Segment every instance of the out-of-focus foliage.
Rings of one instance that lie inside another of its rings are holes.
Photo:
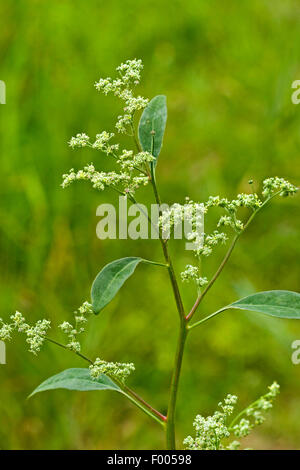
[[[259,181],[268,176],[282,176],[296,183],[299,176],[300,108],[291,103],[291,82],[300,78],[299,23],[300,6],[296,0],[208,1],[149,0],[71,1],[6,0],[0,4],[1,25],[0,40],[0,77],[7,85],[7,105],[0,105],[1,185],[0,189],[1,297],[0,316],[6,318],[17,309],[33,321],[41,317],[50,318],[55,325],[71,318],[72,312],[88,297],[92,279],[107,262],[126,256],[140,256],[147,259],[162,260],[158,241],[101,241],[96,238],[96,207],[103,202],[118,201],[113,193],[98,194],[82,184],[63,191],[60,187],[62,173],[92,161],[107,168],[107,157],[87,149],[72,151],[67,145],[68,139],[78,131],[93,135],[104,129],[112,130],[120,105],[115,99],[97,94],[92,84],[101,76],[112,75],[116,66],[128,58],[141,58],[145,66],[141,94],[150,97],[166,93],[168,101],[168,120],[164,143],[157,167],[157,178],[165,202],[183,202],[187,195],[197,202],[216,194],[232,196],[248,189],[248,180],[253,177],[256,190]],[[248,439],[247,446],[258,448],[298,448],[300,436],[300,367],[291,363],[291,341],[300,338],[300,325],[295,321],[272,319],[258,314],[233,311],[225,313],[191,333],[187,346],[178,404],[178,439],[192,432],[192,422],[196,413],[209,414],[226,393],[238,394],[241,407],[254,399],[275,379],[281,384],[282,393],[267,422]],[[116,393],[54,391],[45,393],[26,401],[26,397],[42,380],[67,368],[85,366],[80,359],[49,344],[45,345],[38,359],[30,355],[21,337],[7,347],[7,365],[0,365],[0,449],[62,449],[161,448],[165,442],[161,429]],[[165,410],[177,331],[177,316],[166,273],[163,269],[142,265],[103,314],[91,319],[84,345],[84,353],[114,361],[135,362],[136,370],[129,384],[161,410]],[[257,290],[282,289],[299,290],[299,197],[275,202],[260,215],[241,240],[225,273],[203,305],[203,314]],[[173,244],[176,268],[180,269],[192,259],[180,242]],[[205,275],[211,276],[222,254],[221,247],[215,259],[205,262]],[[185,286],[184,303],[189,308],[195,299],[195,291]],[[145,188],[139,195],[149,201],[149,189]]]

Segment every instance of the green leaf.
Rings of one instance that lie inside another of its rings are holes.
[[[273,290],[271,291],[267,291],[247,296],[227,306],[226,309],[232,308],[258,312],[275,317],[291,319],[300,319],[300,294],[295,292],[282,290]]]
[[[139,136],[139,139],[142,149],[152,154],[156,159],[154,162],[154,168],[156,165],[158,156],[161,149],[166,125],[167,113],[166,96],[162,95],[158,95],[151,100],[143,112],[140,120],[138,132]]]
[[[145,413],[161,424],[163,421],[154,413],[137,400],[137,398],[128,392],[120,387],[106,375],[102,374],[96,379],[91,378],[89,369],[85,368],[71,368],[66,370],[49,378],[39,385],[28,397],[29,398],[38,393],[43,392],[48,390],[63,389],[78,391],[89,391],[110,390],[118,392],[127,398]]]
[[[30,397],[40,392],[56,389],[64,389],[80,391],[107,390],[111,390],[123,393],[123,391],[109,378],[106,375],[102,374],[96,379],[91,378],[89,369],[83,368],[70,368],[49,378],[42,383],[31,393]]]
[[[142,258],[136,257],[126,257],[112,262],[106,265],[98,274],[93,283],[91,290],[92,307],[95,314],[97,314],[112,300],[124,283],[133,273],[136,267],[142,261]]]

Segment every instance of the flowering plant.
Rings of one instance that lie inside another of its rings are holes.
[[[116,134],[104,131],[97,135],[93,142],[86,133],[79,133],[68,142],[71,148],[90,147],[103,153],[115,163],[114,170],[107,172],[95,168],[92,162],[79,171],[72,169],[63,176],[62,188],[66,188],[75,181],[87,181],[96,190],[103,191],[109,188],[138,205],[135,195],[141,186],[149,185],[152,189],[155,201],[159,208],[159,219],[156,227],[163,254],[163,262],[145,260],[139,257],[128,257],[113,261],[104,267],[94,280],[91,291],[91,302],[86,301],[75,311],[73,323],[63,321],[59,327],[66,336],[66,343],[61,343],[48,336],[51,321],[44,319],[30,326],[21,313],[17,312],[11,316],[9,322],[0,319],[0,340],[9,341],[15,331],[25,334],[31,353],[37,354],[45,340],[71,351],[88,363],[89,367],[68,369],[48,379],[36,388],[31,395],[51,389],[62,388],[81,391],[94,390],[113,390],[122,394],[164,428],[168,449],[176,449],[175,430],[175,415],[177,394],[185,345],[188,335],[203,323],[229,309],[248,310],[282,318],[300,319],[300,294],[291,291],[275,290],[253,294],[222,307],[197,321],[192,321],[199,306],[218,278],[229,259],[238,240],[259,212],[277,196],[282,197],[293,196],[298,188],[281,177],[271,177],[263,180],[261,193],[238,194],[233,200],[218,196],[211,197],[205,202],[197,203],[188,199],[185,204],[176,203],[166,211],[162,207],[156,177],[156,168],[163,141],[167,117],[166,97],[159,95],[150,101],[134,94],[134,89],[140,82],[142,64],[141,60],[129,60],[117,68],[117,79],[100,79],[95,85],[96,89],[106,95],[112,93],[123,102],[124,113],[117,118],[116,131],[132,136],[135,149],[121,149],[119,144],[112,142]],[[89,317],[99,314],[114,297],[140,263],[163,267],[168,275],[178,314],[179,333],[166,415],[155,409],[126,384],[128,377],[134,370],[134,364],[107,361],[98,357],[91,359],[84,355],[79,341]],[[194,420],[195,437],[188,436],[184,441],[186,449],[237,449],[240,444],[236,441],[225,443],[231,434],[239,438],[248,434],[255,424],[261,424],[264,419],[263,412],[269,409],[280,387],[275,383],[269,387],[269,392],[240,413],[229,424],[228,419],[233,412],[238,398],[230,394],[219,405],[221,410],[206,418],[199,415]],[[194,304],[188,312],[184,307],[180,288],[169,251],[169,239],[177,224],[187,217],[193,229],[214,207],[222,211],[219,220],[212,234],[192,230],[187,236],[193,244],[194,264],[188,264],[180,275],[182,282],[193,282],[198,294]],[[211,256],[217,244],[226,244],[231,237],[229,247],[214,276],[210,280],[201,273],[201,259]],[[136,114],[143,109],[137,132],[135,122]],[[246,210],[249,214],[247,218],[242,217]]]

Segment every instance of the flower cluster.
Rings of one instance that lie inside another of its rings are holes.
[[[27,324],[24,317],[18,310],[15,314],[10,317],[12,323],[6,323],[0,318],[0,340],[6,341],[10,341],[12,332],[15,331],[21,332],[26,334],[26,341],[29,345],[29,351],[36,355],[40,351],[41,347],[44,342],[46,334],[51,325],[50,321],[45,319],[36,321],[36,324],[31,326]]]
[[[172,229],[177,228],[175,227],[180,225],[184,219],[184,206],[178,203],[174,203],[171,207],[163,211],[159,218],[158,224],[162,231],[163,237],[165,239],[171,238],[170,237]]]
[[[130,176],[126,173],[121,173],[119,174],[113,171],[109,172],[98,172],[95,168],[93,164],[91,163],[82,170],[75,172],[73,168],[68,173],[63,175],[63,180],[62,187],[65,188],[75,181],[81,180],[90,182],[93,188],[102,191],[107,187],[113,187],[117,186],[121,184],[128,186],[130,182]]]
[[[225,244],[228,238],[226,234],[217,230],[216,230],[211,234],[205,234],[204,238],[204,242],[197,252],[198,255],[208,256],[212,255],[213,247],[219,244],[220,243]]]
[[[134,363],[119,363],[107,362],[96,357],[94,364],[90,366],[90,374],[93,379],[97,379],[101,374],[105,374],[113,378],[115,378],[123,382],[127,379],[127,378],[135,369]]]
[[[223,402],[219,402],[219,406],[223,411],[217,411],[211,416],[205,418],[200,415],[197,415],[193,424],[195,431],[196,437],[188,436],[183,443],[186,449],[191,450],[217,450],[223,448],[222,444],[222,440],[231,436],[226,423],[228,417],[232,414],[235,405],[237,401],[237,397],[233,395],[227,395]]]
[[[89,180],[94,188],[101,191],[108,187],[110,187],[123,194],[132,194],[141,186],[148,184],[149,180],[149,164],[155,159],[149,152],[139,152],[136,154],[130,150],[124,150],[119,153],[119,144],[110,142],[116,134],[104,131],[96,135],[95,141],[91,142],[90,137],[85,133],[79,133],[70,139],[69,144],[70,148],[78,148],[87,147],[99,150],[115,159],[120,168],[119,172],[113,171],[107,172],[97,171],[92,163],[81,170],[75,172],[73,168],[68,173],[63,175],[62,187],[64,188],[68,186],[76,180]],[[106,95],[111,92],[125,102],[124,115],[118,117],[118,121],[116,127],[119,132],[128,132],[130,128],[131,136],[134,131],[133,120],[135,112],[144,108],[149,101],[139,96],[135,97],[133,94],[132,87],[140,82],[140,73],[143,66],[141,61],[134,59],[120,65],[117,69],[120,78],[113,80],[110,78],[100,79],[95,85],[97,89]]]
[[[244,225],[242,221],[237,218],[237,212],[240,207],[246,207],[250,209],[255,210],[261,205],[261,201],[253,194],[239,194],[236,199],[232,200],[228,200],[227,198],[220,198],[219,196],[211,197],[208,200],[205,205],[207,209],[213,207],[219,207],[225,210],[225,215],[221,216],[218,222],[217,226],[220,227],[224,226],[228,226],[232,228],[238,233],[242,231],[244,227]]]
[[[84,133],[78,133],[75,138],[73,136],[69,142],[69,146],[72,148],[80,148],[88,146],[90,146],[90,138]]]
[[[107,131],[103,131],[102,133],[96,135],[96,139],[92,145],[93,148],[102,151],[108,155],[112,154],[118,150],[120,145],[116,144],[110,144],[110,140],[114,137],[114,133],[108,133]]]
[[[221,442],[225,439],[227,440],[231,434],[237,437],[244,437],[248,435],[255,425],[261,424],[264,420],[263,412],[269,410],[272,406],[274,399],[279,393],[279,386],[275,381],[269,388],[269,392],[260,398],[236,416],[237,417],[228,425],[228,418],[233,412],[237,401],[237,397],[233,395],[227,395],[223,402],[218,405],[223,411],[217,411],[211,416],[205,418],[200,415],[196,416],[193,425],[195,429],[195,437],[189,436],[185,439],[183,443],[188,450],[220,450],[224,449],[231,450],[238,450],[241,443],[235,440],[228,444]],[[234,423],[239,419],[238,425]],[[245,415],[251,419],[244,418]]]
[[[181,224],[184,219],[184,205],[182,205],[178,203],[174,203],[171,207],[165,210],[164,210],[159,218],[159,226],[162,230],[163,234],[163,238],[165,239],[170,237],[171,231],[176,225]]]
[[[181,238],[182,228],[182,222],[184,222],[184,229],[187,239],[194,242],[196,247],[201,247],[203,243],[203,217],[205,212],[205,208],[203,204],[194,202],[188,198],[186,198],[186,204],[175,203],[170,207],[164,210],[159,218],[159,226],[162,231],[162,235],[164,239],[170,238],[171,233],[173,230],[175,238]]]
[[[3,319],[1,317],[0,319],[0,340],[5,341],[10,341],[11,339],[11,335],[13,331],[13,326],[10,324],[4,323]]]
[[[237,213],[239,208],[247,208],[255,212],[262,206],[263,202],[256,193],[245,194],[237,194],[236,199],[230,200],[217,196],[209,198],[205,205],[206,209],[213,207],[219,207],[224,209],[226,214],[221,216],[218,222],[218,227],[224,226],[228,226],[234,229],[238,234],[244,229],[244,223],[239,219]],[[263,198],[267,200],[276,193],[278,193],[282,196],[289,196],[294,194],[297,192],[298,188],[282,178],[276,177],[271,177],[263,181],[263,187],[262,194]]]
[[[128,171],[122,171],[120,174],[114,171],[106,172],[101,172],[97,171],[92,162],[81,170],[75,172],[73,168],[68,173],[63,175],[62,187],[65,188],[69,186],[76,181],[89,181],[94,189],[102,191],[109,187],[115,189],[122,194],[133,194],[139,187],[147,185],[150,179],[142,173],[136,176],[132,176]]]
[[[80,344],[78,340],[78,335],[85,332],[84,325],[87,321],[87,315],[92,314],[92,307],[90,303],[86,301],[79,307],[77,311],[74,312],[75,326],[65,320],[59,327],[68,337],[68,341],[67,347],[71,350],[76,352],[80,352],[81,348]]]
[[[206,277],[201,277],[199,274],[199,269],[197,266],[193,266],[189,264],[187,264],[183,272],[181,272],[181,278],[183,282],[185,282],[194,281],[199,289],[206,285],[208,281]]]
[[[224,210],[225,214],[221,215],[217,223],[217,228],[225,227],[229,227],[233,229],[235,233],[239,234],[245,229],[245,223],[239,219],[238,212],[240,208],[245,208],[250,210],[254,213],[260,209],[264,203],[256,193],[245,194],[245,192],[237,195],[235,199],[230,200],[219,196],[211,196],[205,204],[195,203],[187,198],[187,204],[183,205],[176,203],[169,208],[163,211],[159,219],[159,224],[164,240],[170,237],[171,229],[174,233],[174,238],[177,238],[176,231],[178,227],[182,230],[182,220],[186,226],[187,222],[192,228],[188,234],[185,229],[186,238],[193,243],[192,249],[197,258],[210,256],[217,245],[226,243],[228,239],[227,234],[219,230],[215,230],[209,234],[205,234],[203,230],[204,226],[204,216],[210,208],[217,207]],[[282,178],[275,177],[264,180],[262,193],[263,197],[269,199],[276,192],[283,196],[293,195],[297,190],[296,187]],[[183,282],[193,281],[197,284],[198,292],[207,282],[207,278],[199,276],[199,269],[195,266],[187,265],[185,269],[181,274],[181,278]],[[252,180],[248,182],[252,185]]]
[[[139,170],[147,164],[148,164],[155,160],[155,157],[148,152],[139,152],[138,154],[134,155],[133,151],[123,150],[122,154],[118,157],[117,164],[118,162],[123,170],[132,171],[137,168]]]
[[[119,144],[111,144],[110,141],[115,135],[114,133],[108,133],[106,130],[101,133],[96,135],[96,139],[93,143],[90,141],[90,137],[84,133],[79,133],[69,141],[69,145],[72,149],[76,148],[88,147],[100,150],[108,155],[113,155],[119,148]]]
[[[267,199],[271,197],[274,193],[280,191],[280,196],[286,197],[295,194],[298,190],[298,188],[284,179],[283,178],[275,177],[270,177],[272,178],[268,178],[263,181],[263,188],[262,195]]]
[[[211,196],[204,205],[205,213],[212,207],[218,207],[224,210],[225,214],[221,215],[217,223],[217,228],[224,227],[231,227],[238,235],[244,230],[245,226],[244,222],[239,219],[238,212],[240,208],[246,208],[254,212],[258,211],[263,206],[263,200],[255,193],[247,194],[243,193],[237,195],[235,199],[230,200],[219,196]],[[281,196],[286,196],[294,194],[298,190],[295,186],[282,178],[275,177],[264,180],[262,195],[267,200],[278,191]],[[227,236],[225,233],[216,231],[209,235],[205,235],[204,239],[202,239],[202,245],[197,246],[195,251],[197,256],[210,256],[214,248],[219,242],[224,243],[227,241]]]
[[[139,84],[141,76],[141,71],[143,67],[142,61],[134,59],[135,60],[128,60],[116,69],[120,77],[116,79],[107,78],[101,79],[94,84],[97,90],[105,94],[112,93],[123,101],[124,101],[124,114],[119,116],[116,125],[117,130],[122,133],[128,133],[128,130],[132,125],[135,112],[146,107],[148,100],[140,96],[135,97],[133,93],[132,87]]]
[[[265,420],[264,412],[265,412],[272,408],[275,397],[279,394],[280,390],[280,386],[275,382],[269,387],[269,392],[265,395],[261,397],[255,402],[245,409],[243,413],[247,418],[242,418],[237,425],[232,426],[232,431],[236,437],[244,437],[248,435],[251,431],[255,425],[262,424]]]

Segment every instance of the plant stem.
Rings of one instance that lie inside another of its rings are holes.
[[[158,233],[166,264],[145,261],[148,263],[155,264],[161,266],[167,267],[180,320],[180,331],[177,346],[174,366],[171,383],[170,393],[167,416],[161,418],[166,426],[166,433],[167,449],[176,449],[175,434],[175,413],[179,381],[185,342],[188,330],[187,329],[187,324],[183,305],[176,277],[168,249],[167,242],[163,240],[161,231],[159,228]],[[161,202],[156,183],[155,174],[153,165],[151,165],[151,182],[153,189],[156,202],[160,208]],[[129,195],[130,200],[139,207],[138,203],[132,195]],[[148,218],[149,222],[153,225],[151,218],[140,208],[141,212]]]
[[[161,229],[159,229],[159,237],[163,252],[166,263],[168,266],[168,270],[174,296],[176,302],[177,308],[180,318],[180,319],[185,318],[184,308],[183,305],[178,285],[175,273],[173,266],[168,249],[167,241],[163,240],[162,236]],[[151,163],[151,182],[153,189],[156,202],[159,207],[161,206],[161,202],[156,182],[154,167],[153,163]],[[162,212],[159,210],[160,214]]]
[[[184,309],[179,289],[175,273],[171,259],[169,254],[168,251],[167,245],[162,241],[161,242],[165,259],[166,263],[168,266],[168,270],[169,276],[171,283],[175,300],[176,302],[177,308],[180,318],[181,319],[185,317]]]
[[[179,381],[181,370],[185,343],[188,331],[186,326],[186,322],[183,318],[180,324],[180,328],[175,358],[175,362],[173,372],[171,384],[170,393],[167,416],[166,429],[166,445],[168,450],[176,450],[175,429],[175,414],[177,397]]]
[[[176,450],[175,427],[175,416],[177,396],[180,376],[185,343],[188,331],[184,308],[175,273],[168,249],[167,241],[163,240],[161,229],[159,229],[159,237],[166,263],[168,266],[168,271],[180,320],[180,328],[175,357],[175,360],[170,389],[170,393],[168,406],[166,426],[166,444],[168,450]],[[161,202],[156,182],[154,167],[153,162],[151,165],[151,181],[156,202],[160,209]]]

